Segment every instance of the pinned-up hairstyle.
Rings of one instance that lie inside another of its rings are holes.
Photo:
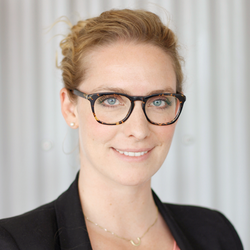
[[[183,75],[181,63],[183,60],[178,51],[179,47],[176,36],[170,28],[163,24],[159,17],[155,14],[151,12],[143,10],[136,10],[125,9],[121,10],[112,10],[103,12],[100,16],[80,21],[75,25],[71,27],[70,33],[61,41],[60,46],[62,50],[63,58],[59,67],[62,71],[64,87],[69,90],[69,94],[72,99],[76,97],[72,94],[71,90],[76,89],[83,80],[84,80],[86,71],[86,65],[84,65],[84,57],[92,48],[109,45],[118,41],[123,41],[134,42],[137,44],[149,44],[160,48],[169,55],[172,61],[176,76],[176,82],[177,92],[182,92]]]

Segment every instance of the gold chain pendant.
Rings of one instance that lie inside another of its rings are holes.
[[[136,243],[132,240],[130,240],[131,244],[134,246],[139,246],[141,243],[141,238],[139,237],[137,238],[138,242],[139,243]]]

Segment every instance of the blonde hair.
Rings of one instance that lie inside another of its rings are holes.
[[[62,50],[63,58],[59,67],[62,71],[64,87],[69,90],[70,97],[74,99],[75,97],[70,90],[76,89],[84,79],[85,75],[86,66],[83,61],[84,55],[91,49],[95,47],[108,45],[120,40],[125,41],[131,41],[137,43],[150,44],[159,47],[171,57],[177,80],[176,84],[177,88],[177,92],[182,92],[183,74],[181,64],[183,60],[178,51],[179,47],[176,36],[172,30],[163,24],[158,16],[151,12],[143,10],[134,10],[125,9],[121,10],[112,10],[103,12],[100,16],[80,21],[75,25],[71,27],[70,33],[61,41],[60,46]]]

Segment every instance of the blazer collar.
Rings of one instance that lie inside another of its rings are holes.
[[[88,250],[92,250],[92,249],[85,222],[80,202],[78,188],[78,173],[75,180],[71,185],[68,190],[63,193],[55,202],[55,206],[58,228],[57,236],[59,237],[60,245],[60,249]],[[193,250],[190,244],[180,228],[176,222],[173,215],[166,204],[163,204],[154,192],[152,190],[153,194],[154,200],[158,208],[160,213],[163,217],[171,232],[181,250]]]
[[[169,228],[175,240],[176,240],[177,244],[181,250],[194,250],[193,246],[192,248],[188,240],[177,223],[174,218],[174,216],[168,207],[169,206],[165,203],[164,205],[158,197],[154,192],[152,189],[153,196],[155,203],[158,208],[159,212],[162,216]]]
[[[86,226],[80,202],[78,188],[78,177],[79,173],[78,173],[75,180],[71,185],[68,190],[61,195],[55,202],[55,206],[58,228],[58,235],[60,242],[60,249],[70,249],[79,250],[81,249],[92,250],[92,249],[88,235]]]

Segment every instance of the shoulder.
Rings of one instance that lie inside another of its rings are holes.
[[[230,222],[223,214],[218,211],[202,207],[187,205],[180,205],[170,204],[164,203],[165,208],[171,213],[177,223],[184,233],[188,238],[201,244],[199,247],[203,244],[209,245],[213,244],[213,241],[219,243],[223,246],[228,246],[230,247],[225,249],[243,249],[240,239],[236,231],[233,226]]]
[[[0,249],[8,249],[12,250],[17,249],[55,249],[56,242],[54,242],[55,235],[57,230],[56,215],[55,216],[54,202],[52,202],[36,209],[21,215],[10,218],[0,220]],[[27,245],[30,248],[26,248]],[[6,246],[3,248],[1,247]]]
[[[197,224],[203,223],[207,224],[212,224],[220,222],[226,218],[223,214],[218,211],[203,207],[190,205],[180,205],[174,204],[164,203],[164,206],[174,214],[176,220],[181,219],[179,220],[184,221],[187,223],[199,223]]]

